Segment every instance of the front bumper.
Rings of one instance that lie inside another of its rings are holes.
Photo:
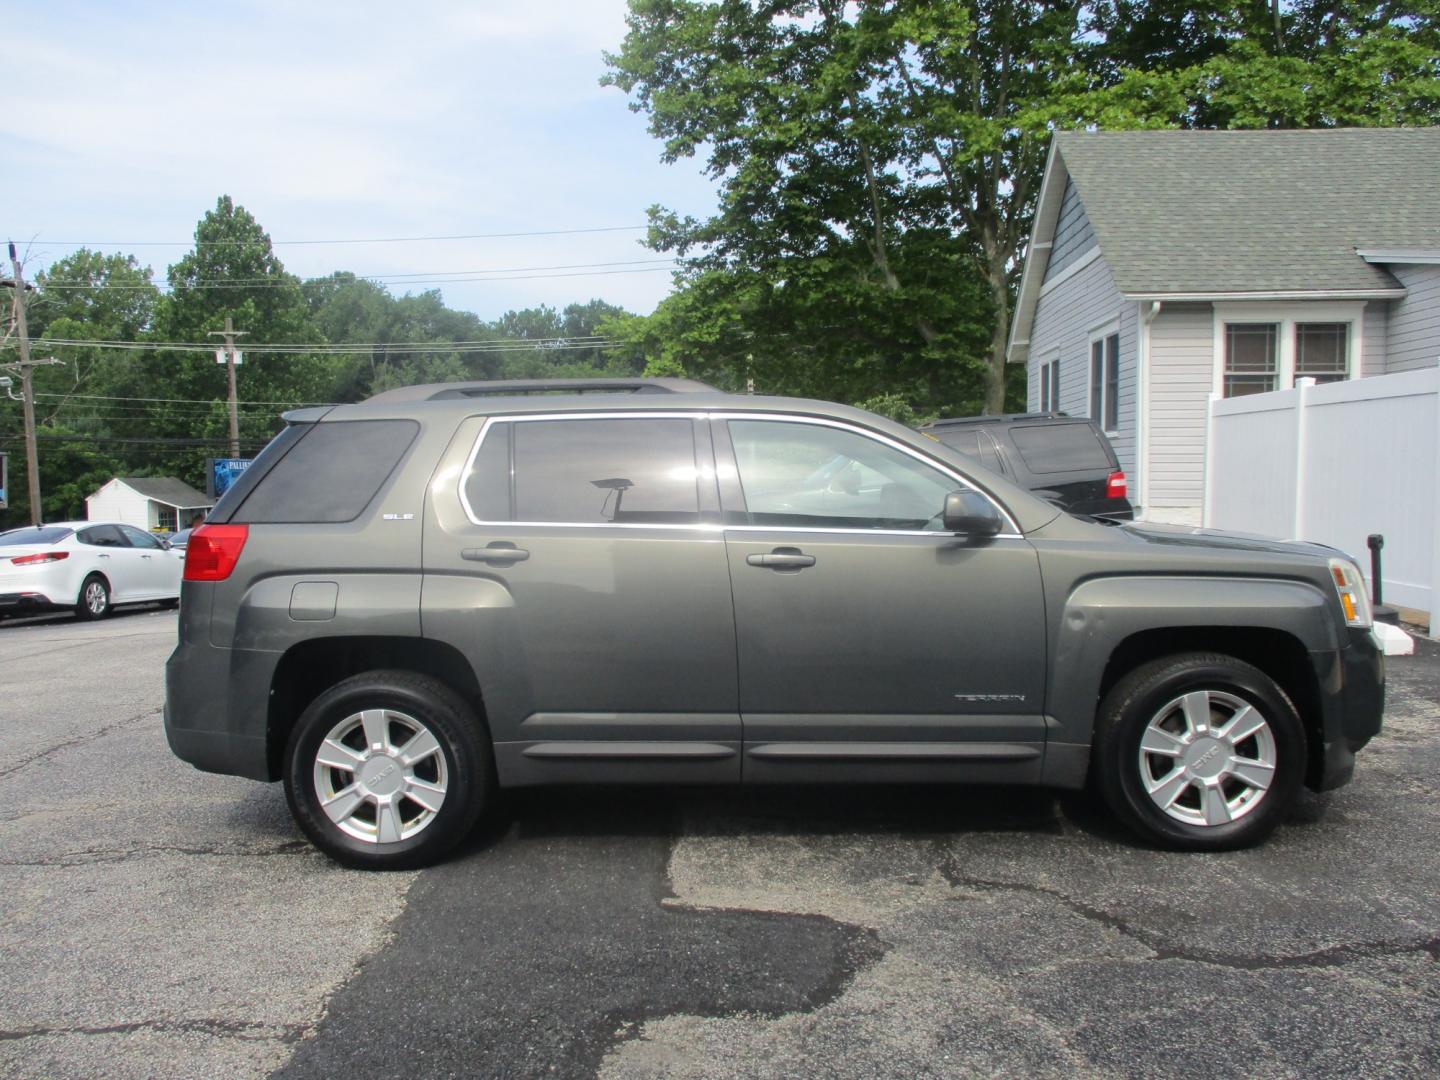
[[[1353,775],[1356,753],[1381,731],[1383,720],[1385,679],[1383,651],[1370,631],[1348,629],[1343,647],[1336,653],[1313,654],[1321,689],[1322,744],[1312,756],[1309,784],[1316,790],[1329,790],[1346,784]]]

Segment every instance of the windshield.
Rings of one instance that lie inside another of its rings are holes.
[[[72,534],[72,529],[58,526],[39,526],[22,528],[0,533],[0,547],[28,545],[53,544]]]

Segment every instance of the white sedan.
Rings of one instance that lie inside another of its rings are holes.
[[[158,602],[173,606],[178,603],[184,556],[147,532],[123,523],[80,521],[27,527],[0,533],[0,614],[15,614],[59,608],[73,610],[82,620],[106,617],[113,605]]]

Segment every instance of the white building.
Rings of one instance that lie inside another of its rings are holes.
[[[176,531],[190,526],[194,518],[204,515],[215,504],[213,500],[175,477],[154,478],[114,478],[86,499],[88,519],[126,523],[148,531]]]

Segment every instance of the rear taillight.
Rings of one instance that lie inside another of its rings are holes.
[[[1106,485],[1106,497],[1112,499],[1122,499],[1127,497],[1127,483],[1125,473],[1119,469],[1109,474]]]
[[[68,558],[70,552],[62,551],[56,552],[47,552],[15,557],[11,558],[12,564],[26,566],[60,561]]]
[[[238,561],[248,537],[248,525],[207,524],[197,527],[191,535],[186,551],[183,576],[185,581],[220,581],[228,578]]]

